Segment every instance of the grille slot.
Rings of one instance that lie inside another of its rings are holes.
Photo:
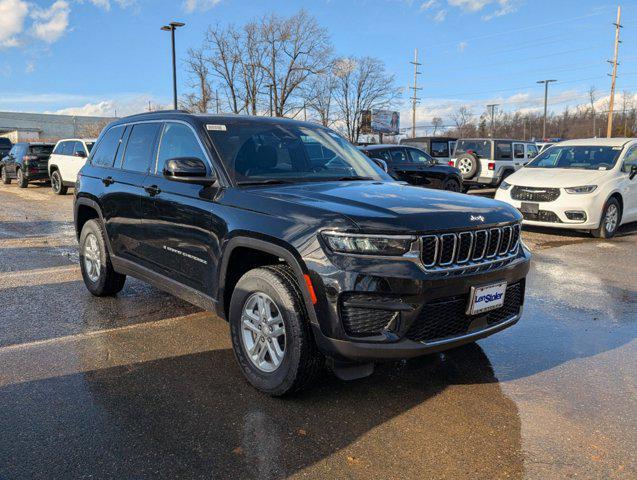
[[[425,305],[414,322],[409,329],[406,335],[411,340],[422,342],[429,342],[467,334],[472,323],[477,319],[486,317],[486,327],[490,327],[503,322],[519,314],[523,299],[524,289],[524,282],[518,282],[507,287],[503,306],[496,310],[473,316],[465,314],[469,295],[464,295],[439,299]]]
[[[521,212],[525,220],[546,222],[555,223],[562,223],[558,216],[554,212],[546,210],[539,210],[537,214],[530,213],[526,212]]]
[[[511,197],[516,200],[524,201],[543,202],[551,202],[556,200],[560,195],[560,188],[540,188],[536,187],[514,186],[511,192]]]
[[[341,316],[344,328],[347,334],[354,337],[361,336],[371,336],[381,334],[399,314],[397,311],[371,308],[359,307],[358,304],[373,303],[380,304],[384,303],[395,302],[393,298],[362,294],[353,293],[343,294],[341,301]],[[356,302],[356,306],[347,305],[348,302]]]
[[[422,245],[421,260],[426,270],[443,271],[476,267],[489,263],[510,260],[518,250],[520,235],[520,224],[515,224],[484,230],[476,230],[425,236],[421,238]]]

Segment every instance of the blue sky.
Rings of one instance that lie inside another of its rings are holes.
[[[553,111],[587,102],[586,90],[594,84],[603,98],[610,86],[608,60],[612,55],[616,3],[602,0],[217,0],[0,0],[0,110],[77,113],[126,114],[143,109],[148,103],[169,105],[171,97],[169,35],[158,28],[166,22],[179,19],[188,25],[178,31],[178,55],[182,57],[188,47],[200,46],[206,26],[215,23],[240,23],[273,12],[286,16],[304,7],[330,32],[336,54],[376,56],[384,61],[401,86],[407,87],[413,78],[410,62],[417,47],[422,57],[420,122],[427,122],[434,114],[445,118],[461,104],[466,104],[478,115],[487,103],[500,103],[502,109],[540,109],[543,91],[537,80],[551,77],[560,81],[550,87]],[[637,1],[623,1],[621,62],[618,89],[637,91]],[[403,104],[396,107],[408,111],[406,90]],[[180,85],[188,82],[180,67]],[[410,123],[404,114],[403,127]]]

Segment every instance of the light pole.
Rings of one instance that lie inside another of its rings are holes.
[[[269,111],[271,118],[273,115],[273,89],[274,85],[272,84],[268,84],[267,87],[269,87]]]
[[[544,84],[545,86],[544,107],[543,130],[543,140],[546,139],[546,128],[547,114],[548,92],[548,87],[549,83],[556,82],[557,80],[552,79],[550,80],[545,80],[537,81],[538,84]]]
[[[176,67],[175,40],[175,32],[176,28],[185,26],[185,23],[179,22],[171,22],[170,24],[162,27],[161,28],[162,31],[171,31],[172,59],[173,81],[173,88],[174,108],[176,111],[178,107],[177,98],[177,90]]]

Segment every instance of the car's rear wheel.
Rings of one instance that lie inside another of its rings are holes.
[[[64,186],[59,170],[54,170],[51,174],[50,180],[51,182],[51,187],[54,194],[59,195],[66,195],[68,188]]]
[[[25,177],[23,172],[21,168],[18,168],[16,174],[18,186],[21,188],[27,188],[28,186],[28,181]]]
[[[443,189],[447,191],[458,192],[460,192],[462,188],[460,184],[457,180],[453,179],[447,179],[443,185]]]
[[[599,226],[597,229],[591,230],[591,234],[595,237],[600,238],[612,238],[615,234],[621,222],[621,208],[616,198],[610,198],[606,203],[603,210]]]
[[[9,177],[5,167],[0,167],[1,173],[0,171],[0,175],[2,182],[2,183],[7,185],[11,183],[11,178]]]
[[[80,237],[80,260],[81,272],[87,289],[95,296],[111,296],[121,291],[125,284],[126,276],[118,273],[114,271],[106,245],[105,235],[102,227],[98,220],[89,220],[84,225]]]
[[[323,368],[324,360],[315,343],[301,292],[292,270],[286,266],[279,265],[253,269],[242,276],[234,289],[230,303],[229,320],[234,353],[238,363],[248,381],[256,388],[271,395],[280,396],[300,390],[310,384]]]
[[[469,179],[477,176],[479,169],[479,160],[475,155],[470,153],[466,153],[459,156],[456,161],[456,166],[460,171],[463,179]]]

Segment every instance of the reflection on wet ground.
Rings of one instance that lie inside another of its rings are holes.
[[[380,365],[370,378],[345,384],[327,373],[309,392],[286,400],[268,398],[248,386],[235,365],[225,322],[133,279],[117,299],[95,299],[83,287],[75,259],[57,249],[74,249],[69,198],[46,197],[29,227],[22,219],[25,198],[19,190],[0,188],[0,302],[0,478],[417,478],[635,478],[637,474],[637,381],[634,373],[637,356],[636,236],[628,235],[612,241],[580,241],[538,250],[529,280],[524,318],[517,326],[468,347],[413,360]],[[8,232],[19,232],[22,227],[32,243],[22,246]],[[525,241],[543,243],[548,233],[525,232]],[[28,188],[29,196],[47,194]]]

